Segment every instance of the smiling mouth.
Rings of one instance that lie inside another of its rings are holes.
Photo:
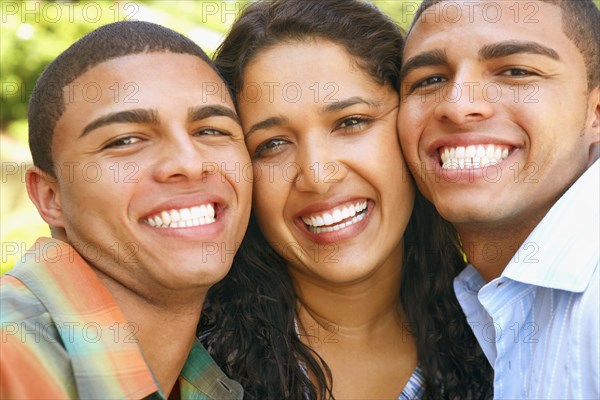
[[[509,156],[514,149],[510,146],[505,145],[483,144],[475,145],[451,147],[439,147],[440,167],[445,170],[460,169],[468,169],[483,168],[487,166],[498,164]]]
[[[362,201],[340,207],[337,207],[329,211],[301,218],[309,231],[314,234],[326,233],[336,231],[349,226],[358,222],[365,218],[368,204],[367,200]]]
[[[143,222],[153,227],[162,228],[185,228],[206,225],[216,222],[215,211],[215,204],[209,203],[187,208],[165,210],[141,220]]]

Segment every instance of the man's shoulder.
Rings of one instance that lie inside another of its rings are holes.
[[[0,359],[2,374],[0,381],[1,398],[66,397],[76,396],[75,383],[68,354],[62,343],[59,333],[49,313],[36,296],[15,276],[5,275],[0,278],[0,328],[2,353]]]
[[[2,344],[4,348],[10,341],[12,347],[17,345],[27,347],[23,351],[35,353],[55,350],[63,355],[64,351],[59,333],[51,315],[34,293],[16,277],[9,275],[5,275],[0,278],[0,330],[2,337]],[[3,352],[2,358],[6,357]]]
[[[45,290],[50,283],[48,278],[45,274],[48,268],[45,261],[47,257],[49,244],[54,244],[55,249],[68,245],[63,242],[53,239],[40,237],[22,256],[21,260],[9,271],[0,277],[0,319],[3,324],[17,322],[40,318],[49,319],[48,311],[38,292]],[[57,254],[55,250],[51,255]]]
[[[46,308],[30,289],[20,280],[16,277],[11,275],[6,274],[0,277],[0,319],[3,331],[6,326],[15,323],[38,319],[48,320],[49,318]]]

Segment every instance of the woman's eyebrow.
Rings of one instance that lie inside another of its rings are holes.
[[[250,137],[253,133],[259,130],[266,129],[277,126],[280,126],[286,123],[288,121],[282,117],[270,117],[251,126],[245,134],[246,138]]]
[[[334,101],[329,103],[323,108],[323,112],[326,113],[336,112],[357,104],[365,104],[370,107],[377,108],[381,106],[381,102],[369,100],[363,98],[359,96],[355,96],[353,97],[339,101]]]

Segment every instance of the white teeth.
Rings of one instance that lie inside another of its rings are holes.
[[[471,158],[475,157],[476,153],[476,147],[471,145],[472,146],[467,146],[465,153],[465,157],[467,158]]]
[[[192,207],[191,210],[192,217],[196,219],[204,215],[202,214],[201,209],[201,208],[196,206],[197,207]]]
[[[187,208],[186,209],[182,209],[180,212],[181,219],[184,220],[190,220],[192,217],[191,210]]]
[[[196,206],[189,208],[176,209],[162,211],[160,214],[148,218],[142,221],[153,227],[166,228],[180,228],[191,227],[210,224],[216,222],[214,208],[213,204],[205,204],[207,205]]]
[[[344,219],[342,216],[342,212],[339,210],[335,210],[333,213],[332,217],[333,219],[333,223],[337,223]]]
[[[350,212],[348,208],[344,208],[341,213],[342,220],[343,219],[345,219],[350,217]]]
[[[317,234],[331,232],[339,230],[351,225],[365,218],[366,213],[362,213],[355,216],[350,220],[344,223],[339,224],[332,226],[322,227],[318,227],[310,226],[308,227],[311,232]]]
[[[316,216],[306,217],[302,217],[303,222],[306,224],[311,232],[316,233],[329,232],[336,231],[363,219],[365,214],[363,212],[367,207],[367,201],[365,201],[347,206],[341,209],[337,209],[332,212],[326,212]]]
[[[486,155],[486,151],[484,147],[482,145],[478,145],[477,148],[476,156],[482,158],[480,157],[484,157]]]
[[[179,212],[180,211],[174,210],[169,211],[171,219],[173,222],[177,222],[181,220]]]
[[[164,225],[162,224],[169,225],[171,222],[171,218],[169,212],[165,211],[162,211],[160,217],[161,218],[162,218],[161,224],[158,224],[157,222],[157,226],[159,226]]]
[[[442,165],[442,169],[465,169],[482,168],[491,165],[495,165],[508,157],[509,153],[507,146],[499,146],[491,144],[483,144],[481,145],[475,145],[452,147],[445,147],[440,150],[440,156]]]

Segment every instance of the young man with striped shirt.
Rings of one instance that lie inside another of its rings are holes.
[[[468,320],[495,372],[494,398],[577,399],[600,398],[599,259],[599,231],[600,53],[600,12],[592,0],[480,1],[425,0],[417,13],[403,53],[401,105],[398,123],[403,150],[420,190],[456,228],[470,265],[455,279],[455,291]]]

